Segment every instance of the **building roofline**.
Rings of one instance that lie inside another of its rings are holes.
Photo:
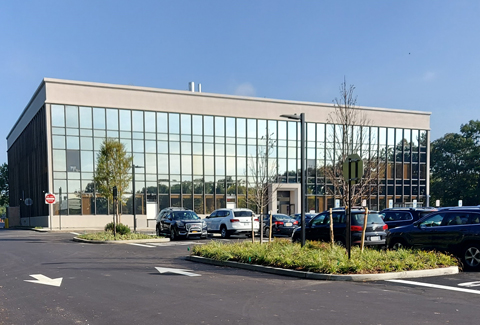
[[[252,97],[233,95],[227,95],[214,93],[198,92],[193,92],[186,90],[175,90],[160,88],[138,86],[111,84],[107,83],[89,82],[69,80],[50,78],[44,78],[44,83],[51,83],[76,85],[105,88],[109,88],[125,90],[148,92],[173,94],[205,97],[214,98],[220,98],[237,100],[276,103],[310,106],[317,106],[334,107],[335,105],[331,103],[312,102],[304,101],[285,100],[268,98]],[[365,106],[357,106],[356,104],[355,108],[358,109],[373,111],[379,111],[394,112],[424,115],[431,115],[431,112],[423,111],[409,110],[389,108],[384,108]]]

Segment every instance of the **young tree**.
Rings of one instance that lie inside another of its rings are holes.
[[[247,193],[247,204],[263,216],[268,205],[271,202],[272,196],[277,190],[270,184],[274,183],[277,176],[277,165],[268,159],[271,156],[276,145],[276,141],[271,134],[266,136],[262,136],[259,140],[259,144],[257,157],[249,157],[248,164]]]
[[[117,186],[119,204],[124,204],[123,197],[122,195],[127,188],[131,180],[131,175],[130,170],[132,166],[133,158],[127,155],[124,145],[117,140],[107,138],[102,144],[99,152],[97,158],[96,172],[94,178],[97,193],[98,193],[107,198],[108,202],[113,203],[113,187]]]
[[[7,206],[9,203],[9,192],[8,165],[4,162],[0,167],[0,206]]]
[[[369,143],[378,140],[370,135],[370,128],[371,122],[361,109],[356,108],[356,104],[357,98],[354,94],[355,86],[351,85],[347,86],[345,78],[343,82],[340,86],[340,98],[335,98],[334,102],[334,111],[328,117],[327,141],[334,147],[327,150],[327,158],[328,162],[324,169],[327,180],[330,186],[326,187],[327,193],[335,198],[340,198],[343,206],[348,206],[348,198],[349,186],[348,182],[344,180],[343,173],[343,164],[347,157],[352,154],[357,154],[362,158],[364,167],[364,173],[361,181],[357,184],[352,186],[352,191],[351,196],[353,205],[361,203],[362,199],[368,199],[377,189],[377,180],[379,175],[385,167],[379,160],[377,155],[373,151],[369,150]]]

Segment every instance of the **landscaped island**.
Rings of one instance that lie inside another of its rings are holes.
[[[351,254],[351,259],[348,259],[345,248],[340,246],[332,246],[328,243],[307,241],[303,249],[299,243],[292,243],[288,240],[277,240],[270,243],[259,243],[245,242],[225,243],[213,241],[203,245],[197,245],[192,248],[192,255],[208,258],[219,261],[233,261],[243,263],[254,264],[294,270],[330,274],[365,274],[433,269],[459,265],[458,260],[453,256],[439,252],[403,249],[397,250],[380,250],[365,248],[363,252],[357,247],[352,247]]]

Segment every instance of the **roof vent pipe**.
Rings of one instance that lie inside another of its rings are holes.
[[[194,92],[195,92],[195,83],[193,82],[189,82],[189,91]]]
[[[201,88],[201,84],[199,82],[198,87],[198,92],[201,93],[202,92]]]

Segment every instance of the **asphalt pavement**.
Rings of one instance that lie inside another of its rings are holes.
[[[251,324],[445,324],[473,324],[478,322],[476,309],[480,302],[480,276],[474,272],[438,277],[415,279],[401,279],[408,282],[377,281],[371,282],[338,282],[300,279],[239,269],[190,262],[185,259],[193,245],[204,243],[208,240],[190,240],[167,243],[101,245],[73,242],[71,233],[41,233],[24,230],[0,229],[0,324]]]

